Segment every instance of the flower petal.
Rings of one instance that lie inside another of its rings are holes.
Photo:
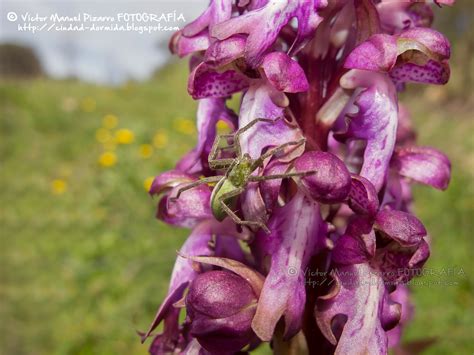
[[[396,62],[398,52],[397,51],[397,45],[396,38],[393,36],[385,34],[377,34],[372,36],[366,41],[362,43],[354,49],[352,51],[346,59],[344,66],[349,69],[358,69],[382,72],[387,72],[392,69]]]
[[[270,82],[277,90],[284,92],[294,93],[308,90],[309,85],[304,72],[298,63],[290,58],[287,54],[280,52],[274,52],[265,56],[261,66],[263,71]]]
[[[198,142],[195,148],[179,161],[176,166],[177,169],[191,174],[202,174],[204,170],[208,170],[208,156],[215,138],[216,136],[216,125],[219,120],[224,120],[232,126],[236,125],[237,118],[233,112],[225,106],[225,99],[216,99],[211,98],[207,99],[200,99],[197,112]]]
[[[441,152],[435,149],[427,147],[417,147],[413,146],[411,147],[401,148],[394,153],[391,164],[398,172],[401,175],[419,182],[429,185],[438,189],[445,190],[449,184],[451,172],[451,165],[449,159]]]
[[[190,182],[194,179],[192,176],[183,172],[179,170],[170,170],[159,175],[155,177],[150,188],[149,193],[151,195],[159,195],[164,192],[171,189],[176,186],[183,183]]]
[[[182,31],[177,31],[179,32],[174,33],[170,40],[169,47],[172,54],[176,54],[181,58],[192,53],[206,50],[210,44],[209,35],[207,31],[192,37],[187,37],[182,34]]]
[[[316,308],[316,320],[319,327],[325,336],[333,345],[337,345],[335,355],[356,354],[387,354],[387,337],[383,328],[383,319],[387,317],[387,312],[394,313],[386,304],[387,299],[385,286],[379,275],[365,263],[338,268],[333,275],[335,282],[334,290],[329,295],[318,300]]]
[[[264,201],[259,188],[259,184],[254,182],[247,185],[246,190],[242,193],[241,198],[242,214],[243,212],[244,219],[249,220],[258,221],[264,223],[266,223],[268,219],[267,208]]]
[[[182,192],[178,199],[170,199],[170,197],[175,197],[182,185],[178,185],[171,190],[169,194],[161,199],[159,203],[156,217],[161,220],[169,224],[185,227],[193,227],[199,222],[206,219],[212,218],[212,213],[210,207],[210,199],[211,193],[210,188],[205,184],[203,184]]]
[[[215,41],[207,50],[205,54],[204,61],[209,64],[218,67],[226,65],[231,63],[239,58],[243,57],[245,48],[246,40],[244,36],[240,35],[236,35],[221,41]]]
[[[374,227],[377,230],[381,231],[389,238],[396,241],[400,245],[405,247],[416,246],[421,242],[423,237],[427,234],[426,230],[422,223],[416,217],[409,213],[401,211],[391,210],[386,209],[379,212],[376,217]]]
[[[267,255],[271,256],[271,265],[261,293],[252,327],[256,334],[264,341],[268,341],[272,338],[275,327],[280,318],[284,315],[285,321],[285,337],[289,338],[297,333],[300,327],[306,297],[305,292],[304,271],[311,257],[326,247],[326,225],[321,218],[318,205],[310,201],[301,193],[297,193],[289,203],[275,211],[268,225],[271,231],[270,235],[260,232],[251,248],[259,255],[258,260],[262,260]]]
[[[378,210],[379,206],[379,202],[377,192],[374,187],[370,181],[360,176],[356,175],[352,175],[352,179],[351,188],[349,195],[348,204],[354,212],[364,215],[375,216]]]
[[[351,189],[351,177],[344,163],[336,156],[331,153],[319,151],[310,151],[297,158],[294,164],[296,172],[315,172],[312,174],[301,178],[301,184],[305,191],[314,199],[319,202],[328,204],[341,202],[346,199]]]
[[[418,27],[430,27],[433,20],[433,12],[429,4],[422,3],[418,2],[414,3],[407,1],[383,1],[377,4],[377,8],[380,18],[382,27],[384,31],[390,34],[398,33],[409,28]]]
[[[296,0],[292,1],[286,0],[281,0],[277,1],[270,1],[264,6],[213,26],[211,30],[211,35],[221,40],[232,36],[235,34],[248,34],[246,49],[246,57],[248,64],[256,68],[260,63],[267,49],[270,48],[275,41],[280,31],[292,18],[296,17],[298,21],[298,33],[294,45],[294,51],[299,50],[310,39],[321,19],[317,14],[317,10],[322,7],[326,6],[327,2],[323,0]]]
[[[375,254],[376,248],[376,237],[372,227],[372,221],[366,217],[358,217],[350,221],[345,233],[338,239],[332,252],[332,261],[338,265],[348,265],[368,262]]]
[[[375,257],[370,263],[379,270],[386,284],[395,285],[406,283],[416,276],[420,274],[420,271],[430,254],[430,249],[428,244],[425,239],[422,239],[418,246],[404,247],[394,241],[382,248],[377,249]]]
[[[369,70],[386,73],[388,72],[397,85],[407,82],[415,82],[439,84],[443,84],[448,81],[450,72],[447,60],[450,56],[450,47],[449,42],[440,32],[427,28],[420,27],[406,30],[397,35],[377,34],[372,36],[353,50],[345,61],[345,68]]]
[[[345,74],[341,79],[341,85],[346,88],[367,88],[356,97],[355,103],[358,108],[358,113],[349,116],[350,120],[346,133],[334,136],[344,139],[361,139],[366,141],[363,164],[360,172],[361,176],[367,178],[379,192],[385,181],[391,156],[395,145],[398,119],[397,97],[394,85],[386,75],[378,74],[372,72],[353,70]]]
[[[440,61],[450,58],[450,45],[448,39],[441,33],[433,29],[420,27],[421,28],[412,28],[402,32],[398,37],[397,42],[398,51],[399,55],[412,50],[417,51],[433,60]],[[422,58],[410,57],[409,59],[416,63]]]
[[[391,293],[389,297],[394,302],[400,304],[401,308],[401,316],[399,324],[394,328],[387,332],[389,343],[389,348],[392,348],[396,346],[400,343],[401,333],[403,328],[409,321],[413,316],[414,311],[414,307],[410,300],[410,292],[407,285],[402,284],[397,286],[396,290]]]
[[[231,271],[247,281],[251,287],[256,296],[260,295],[263,285],[264,281],[264,277],[259,273],[243,263],[239,261],[227,258],[220,257],[204,256],[189,256],[183,255],[187,258],[196,262],[208,264],[220,267],[226,270]]]
[[[365,263],[370,259],[370,255],[368,255],[367,250],[367,246],[364,244],[362,239],[345,234],[338,239],[332,252],[332,261],[339,265],[352,265],[356,264]],[[373,235],[374,240],[375,242],[375,235]]]
[[[263,153],[266,148],[274,147],[287,142],[301,140],[303,135],[300,129],[287,123],[282,117],[284,117],[284,109],[272,100],[275,95],[281,94],[270,85],[262,82],[258,82],[250,87],[244,95],[240,109],[239,128],[244,127],[257,118],[275,119],[275,123],[260,122],[240,135],[240,141],[243,153],[248,153],[252,158],[256,159]],[[304,145],[299,148],[289,147],[280,155],[279,161],[289,161],[302,154],[304,150]]]
[[[158,310],[153,321],[145,335],[141,338],[143,342],[164,319],[165,323],[163,334],[158,335],[150,347],[150,353],[154,349],[155,353],[159,354],[161,350],[171,351],[175,348],[168,348],[172,345],[176,346],[180,333],[178,327],[179,309],[172,306],[174,303],[182,298],[185,290],[189,283],[196,278],[198,274],[193,265],[193,261],[182,257],[178,256],[175,262],[171,276],[170,284],[167,296]],[[178,254],[190,257],[199,256],[206,256],[217,255],[225,257],[233,256],[244,259],[243,253],[238,253],[241,249],[236,238],[236,232],[231,229],[228,224],[223,223],[219,223],[214,220],[208,220],[201,223],[195,227],[181,248]],[[213,248],[213,240],[216,244]]]
[[[260,182],[259,187],[260,192],[267,210],[271,212],[278,202],[278,198],[282,183],[282,179],[271,179]],[[289,165],[288,163],[283,163],[277,160],[273,160],[266,166],[263,175],[278,175],[286,173],[288,169]]]
[[[219,23],[228,19],[231,17],[232,9],[232,2],[227,0],[211,0],[208,8],[196,19],[192,22],[187,25],[183,30],[184,35],[189,37],[196,35],[205,29],[210,27],[215,24]]]
[[[390,76],[396,84],[411,82],[433,84],[444,84],[448,82],[450,75],[450,69],[448,64],[444,62],[440,63],[429,59],[425,65],[419,65],[412,63],[407,63],[397,66],[391,71]]]
[[[245,89],[248,85],[248,78],[238,71],[231,69],[225,70],[221,72],[218,71],[206,63],[198,64],[191,73],[188,80],[188,93],[195,99],[207,98],[211,97],[216,98],[222,98]]]

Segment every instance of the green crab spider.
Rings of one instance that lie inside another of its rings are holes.
[[[220,222],[228,216],[237,224],[250,227],[262,228],[265,232],[270,233],[268,228],[262,221],[254,221],[242,220],[234,211],[238,196],[244,192],[249,182],[259,182],[274,179],[279,179],[291,177],[301,177],[313,174],[313,171],[299,172],[294,172],[263,176],[259,176],[251,175],[254,171],[263,166],[265,159],[281,152],[286,148],[292,146],[296,149],[306,143],[304,138],[284,143],[269,150],[256,159],[252,159],[248,153],[242,154],[239,138],[245,132],[259,122],[274,123],[280,119],[257,118],[252,121],[232,134],[217,135],[210,152],[208,159],[209,167],[213,170],[226,170],[225,174],[221,175],[202,178],[196,182],[190,183],[180,188],[174,197],[169,199],[172,200],[178,199],[183,192],[202,184],[217,183],[213,189],[211,196],[211,210],[215,218]],[[225,149],[234,150],[236,154],[236,158],[229,158],[217,159],[219,151]],[[228,146],[219,148],[219,145],[222,139],[226,139]],[[232,139],[232,144],[229,143],[228,139]]]

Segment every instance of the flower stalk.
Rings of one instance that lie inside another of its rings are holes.
[[[409,114],[398,98],[408,83],[445,84],[449,78],[450,44],[442,34],[430,28],[433,18],[432,5],[424,1],[356,0],[211,0],[207,11],[172,37],[169,49],[180,57],[190,56],[189,94],[198,101],[197,122],[198,144],[176,164],[175,169],[156,176],[149,193],[158,197],[157,218],[169,224],[193,230],[179,253],[171,278],[169,291],[143,341],[163,322],[163,332],[154,336],[150,354],[229,354],[251,351],[268,342],[275,354],[386,354],[399,346],[402,330],[413,314],[407,283],[418,274],[431,253],[424,224],[413,215],[411,189],[414,182],[445,190],[450,180],[450,159],[433,148],[417,146]],[[216,126],[222,120],[230,126],[231,133],[218,136]],[[235,95],[241,99],[237,113],[230,109],[226,102]],[[453,1],[437,0],[436,5],[450,5]],[[186,318],[180,323],[179,313],[185,310]]]

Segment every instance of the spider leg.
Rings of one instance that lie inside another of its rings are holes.
[[[311,175],[317,172],[312,170],[313,171],[297,172],[292,172],[288,173],[271,175],[263,176],[250,176],[248,180],[249,181],[253,182],[257,182],[269,180],[274,179],[280,179],[292,177],[302,177]]]
[[[224,135],[217,135],[215,139],[210,152],[208,158],[209,167],[213,170],[226,169],[230,167],[234,160],[233,158],[223,159],[217,159],[218,151],[224,149],[235,149],[230,146],[222,148],[219,148],[219,144],[222,138],[231,138],[235,139],[234,134],[226,134]]]
[[[228,159],[224,159],[210,160],[208,161],[210,169],[215,170],[228,169],[232,166],[235,161],[235,159],[234,158],[230,158]]]
[[[251,121],[246,125],[235,132],[235,135],[238,136],[240,135],[252,127],[259,122],[275,123],[281,119],[283,119],[283,117],[278,117],[274,119],[264,118],[257,118]]]
[[[270,234],[270,231],[267,226],[263,223],[259,221],[249,221],[243,220],[224,202],[231,198],[239,195],[244,192],[245,188],[238,188],[234,190],[226,193],[219,197],[218,199],[221,206],[228,216],[238,225],[253,226],[261,228],[268,234]]]
[[[223,176],[212,176],[210,177],[202,178],[194,182],[187,184],[179,189],[178,190],[175,196],[169,198],[170,201],[174,201],[178,199],[183,192],[198,186],[202,184],[217,182],[223,178]]]
[[[265,153],[255,160],[254,165],[255,168],[262,165],[265,160],[266,159],[272,156],[281,152],[286,148],[290,146],[295,146],[295,149],[305,144],[306,140],[307,139],[303,138],[296,141],[293,141],[287,142],[269,150]]]
[[[243,154],[242,153],[240,142],[240,137],[241,135],[252,127],[259,122],[264,122],[271,123],[273,124],[282,119],[284,118],[282,117],[278,117],[274,119],[262,118],[257,118],[253,120],[243,127],[239,129],[235,132],[234,145],[236,149],[237,153],[239,157]]]

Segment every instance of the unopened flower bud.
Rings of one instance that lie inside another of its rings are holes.
[[[314,171],[313,174],[306,176],[301,179],[301,183],[313,199],[323,203],[336,203],[341,202],[348,196],[351,185],[351,178],[349,172],[343,162],[333,154],[319,151],[312,151],[304,154],[295,161],[295,168],[297,172]]]
[[[187,313],[191,324],[190,329],[191,335],[195,337],[204,348],[211,352],[225,353],[238,351],[250,342],[254,334],[251,328],[251,323],[256,310],[257,298],[250,284],[242,277],[228,271],[209,271],[198,276],[192,283],[186,298]]]

